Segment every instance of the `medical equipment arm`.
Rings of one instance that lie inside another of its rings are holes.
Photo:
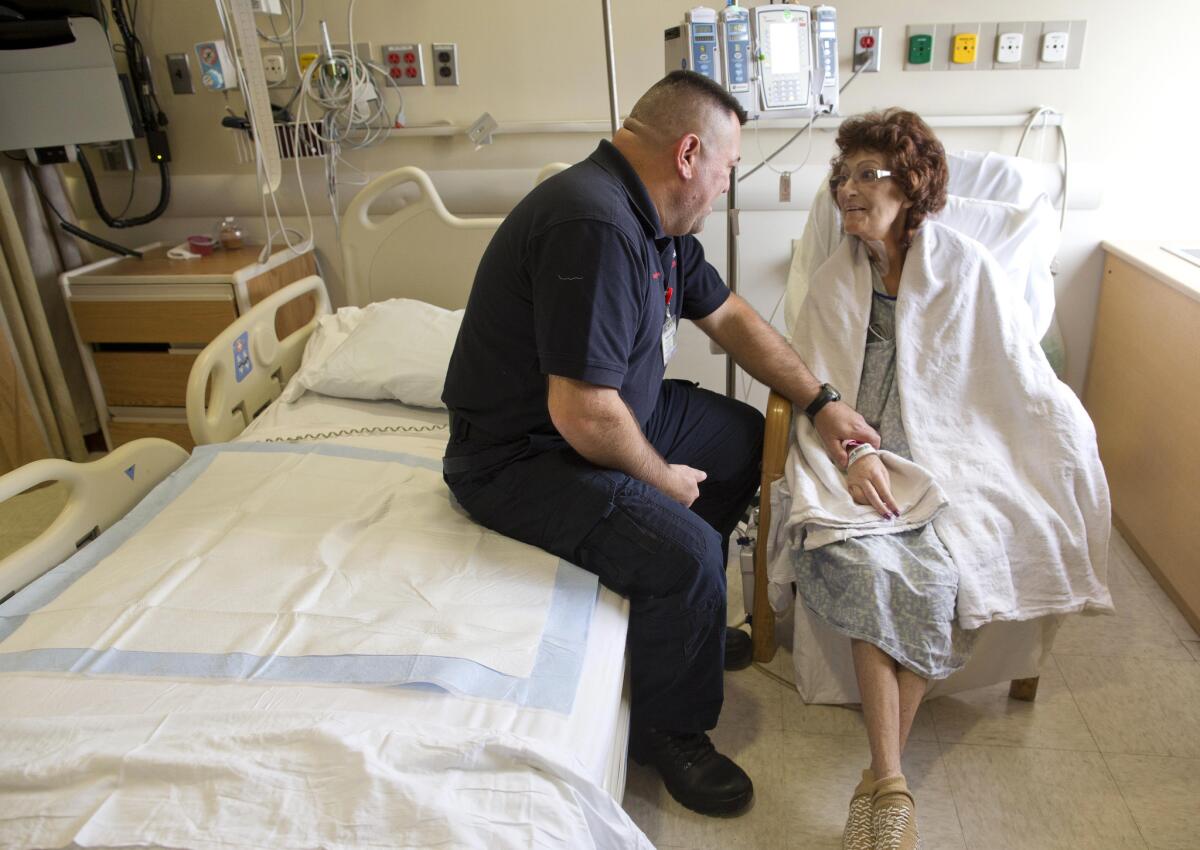
[[[287,382],[299,368],[306,343],[320,317],[331,312],[329,298],[323,281],[319,276],[311,275],[276,291],[233,322],[199,354],[190,372],[186,394],[186,406],[189,429],[197,445],[227,441],[236,436],[272,401],[279,396]],[[309,322],[281,340],[277,334],[276,315],[291,303],[305,296],[315,299],[315,309]]]
[[[63,561],[126,514],[156,485],[187,459],[188,453],[176,444],[157,438],[144,438],[122,445],[101,459],[84,464],[58,459],[44,459],[27,464],[0,477],[0,503],[40,485],[59,481],[69,489],[67,502],[55,520],[32,541],[0,561],[0,601],[4,599]]]

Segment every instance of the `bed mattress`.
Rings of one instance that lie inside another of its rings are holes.
[[[527,801],[569,797],[572,803],[565,809],[556,803],[537,817],[566,818],[562,824],[540,822],[532,837],[557,829],[589,836],[592,846],[640,846],[645,839],[613,804],[623,793],[628,710],[622,698],[627,601],[600,587],[581,651],[577,682],[569,705],[459,692],[421,683],[395,687],[360,686],[318,678],[306,681],[260,677],[231,680],[194,675],[136,675],[119,666],[102,675],[73,675],[70,662],[63,670],[11,667],[1,673],[0,732],[10,753],[8,769],[0,765],[0,808],[45,805],[37,796],[39,775],[50,785],[64,768],[51,760],[56,751],[89,761],[69,767],[74,772],[123,771],[109,762],[126,758],[129,772],[157,769],[122,753],[174,753],[159,782],[150,774],[140,795],[112,794],[102,804],[123,809],[108,819],[75,811],[81,823],[152,823],[166,802],[153,799],[155,786],[177,795],[191,762],[200,777],[229,773],[238,753],[221,753],[221,730],[236,730],[231,740],[305,739],[298,752],[313,756],[313,741],[324,742],[330,762],[371,756],[378,760],[360,773],[394,770],[398,759],[405,775],[379,787],[411,786],[395,809],[412,809],[449,777],[459,777],[460,789],[484,778],[483,796],[464,810],[453,842],[495,832],[489,822],[534,816]],[[435,469],[447,436],[445,412],[413,408],[392,402],[367,402],[328,398],[310,393],[291,404],[273,403],[232,445],[212,453],[222,458],[312,457],[403,457],[416,466]],[[265,824],[304,818],[303,811],[289,815],[287,801],[307,799],[299,791],[220,808],[245,826],[245,843],[209,840],[216,823],[198,829],[186,846],[285,846],[302,833],[283,830],[264,843]],[[276,778],[282,782],[338,782],[321,761]],[[119,832],[81,828],[73,838],[81,845],[108,846]],[[224,787],[260,788],[265,777],[249,767]],[[6,834],[5,846],[33,846],[43,839],[17,831]],[[369,831],[346,827],[345,846],[370,845]],[[388,826],[396,835],[423,836],[421,823],[404,822]],[[372,801],[373,785],[339,792]],[[320,833],[322,843],[336,847],[340,828]],[[150,828],[140,842],[166,843]],[[188,829],[178,826],[170,835],[177,847]],[[520,665],[519,653],[495,665]],[[30,769],[17,763],[24,746]],[[63,749],[44,749],[49,738]],[[389,812],[384,795],[374,802]],[[54,817],[73,811],[67,804]]]

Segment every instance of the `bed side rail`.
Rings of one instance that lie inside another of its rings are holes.
[[[194,363],[189,376],[186,395],[187,420],[191,434],[197,445],[228,441],[237,435],[276,397],[299,367],[305,346],[320,317],[331,312],[327,290],[321,277],[312,275],[284,287],[257,304],[231,324],[206,346]],[[308,293],[313,293],[316,306],[312,319],[281,341],[276,332],[276,314],[287,305]]]
[[[65,506],[55,520],[32,541],[0,561],[0,601],[6,598],[64,560],[122,517],[154,487],[187,459],[189,453],[173,442],[156,438],[143,438],[124,444],[102,458],[91,462],[78,463],[57,459],[44,459],[27,464],[0,477],[0,503],[32,488],[57,481],[68,487],[69,493]]]

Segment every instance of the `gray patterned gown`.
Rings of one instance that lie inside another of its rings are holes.
[[[959,572],[930,523],[918,529],[892,534],[866,536],[829,544],[814,550],[798,550],[794,556],[798,596],[811,611],[842,633],[877,646],[909,670],[927,679],[943,679],[965,664],[975,632],[963,630],[956,622],[955,611]],[[876,273],[857,410],[880,434],[882,447],[911,460],[910,450],[901,419],[899,390],[895,378],[895,299],[887,295]]]

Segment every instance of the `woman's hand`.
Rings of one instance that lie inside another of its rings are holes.
[[[886,467],[878,455],[871,453],[858,459],[847,469],[847,486],[855,504],[873,506],[884,518],[899,518],[900,511],[893,498],[890,489],[890,478]]]
[[[848,457],[843,443],[850,440],[869,443],[877,449],[880,445],[880,437],[858,412],[842,401],[827,403],[816,415],[813,423],[824,445],[826,452],[839,468],[845,469]]]

